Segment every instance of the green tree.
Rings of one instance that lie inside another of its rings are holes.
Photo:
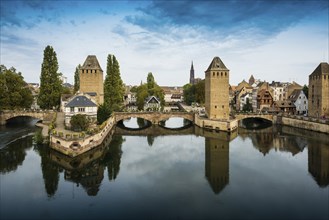
[[[302,89],[306,97],[308,98],[308,86],[306,85],[304,85]]]
[[[80,86],[80,81],[79,74],[79,70],[81,67],[80,63],[76,68],[74,75],[74,93],[73,91],[74,95],[78,90],[79,92]]]
[[[71,127],[72,130],[77,131],[86,131],[88,129],[90,122],[87,116],[82,114],[78,114],[73,116],[72,116],[70,121]]]
[[[203,80],[199,81],[196,85],[195,83],[195,101],[201,104],[204,104],[205,102],[205,80]]]
[[[250,103],[249,98],[246,98],[246,104],[244,105],[242,110],[245,111],[249,111],[247,112],[254,110],[252,108],[252,104]]]
[[[136,100],[136,102],[137,106],[139,110],[143,110],[144,108],[144,104],[145,100],[148,96],[148,92],[147,85],[145,84],[140,85],[137,89]]]
[[[30,108],[33,101],[32,91],[28,88],[27,84],[24,80],[22,74],[19,72],[17,73],[15,68],[8,69],[3,65],[1,65],[0,80],[0,109],[9,109],[26,108]]]
[[[111,110],[109,109],[108,104],[107,106],[104,102],[104,104],[98,106],[97,113],[97,120],[98,124],[101,124],[109,118],[111,114]]]
[[[105,105],[107,105],[111,111],[119,111],[122,106],[123,102],[124,88],[122,80],[120,74],[120,69],[119,64],[115,56],[109,54],[107,58],[107,73],[104,84],[104,101]]]
[[[40,92],[38,98],[38,102],[39,106],[43,109],[51,109],[55,107],[59,107],[60,103],[60,98],[62,90],[62,83],[59,77],[61,73],[58,73],[58,63],[56,53],[52,47],[48,45],[44,51],[44,56],[42,65],[41,69],[40,82]]]
[[[191,105],[193,101],[194,103],[195,101],[195,85],[187,84],[183,86],[183,89],[184,101],[187,105]]]

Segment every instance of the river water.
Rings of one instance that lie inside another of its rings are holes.
[[[329,140],[327,135],[289,127],[270,126],[264,129],[252,130],[242,129],[231,135],[224,132],[210,132],[195,127],[175,131],[153,126],[144,130],[128,131],[118,130],[110,143],[73,159],[69,158],[51,150],[46,146],[37,146],[33,140],[33,134],[36,130],[32,123],[0,127],[0,179],[1,183],[0,194],[0,219],[168,219],[329,219]],[[182,126],[182,122],[173,120],[166,123],[168,127]],[[127,126],[135,123],[131,121],[123,123]]]

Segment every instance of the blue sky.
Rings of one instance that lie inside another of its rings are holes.
[[[56,52],[59,64],[59,71],[68,77],[68,82],[73,83],[73,76],[76,66],[83,63],[88,55],[96,55],[105,74],[107,54],[115,54],[120,64],[121,76],[125,84],[134,85],[146,80],[147,73],[152,72],[159,85],[171,85],[182,86],[188,82],[191,62],[193,60],[196,77],[204,78],[204,73],[214,56],[219,56],[230,70],[230,84],[235,85],[244,79],[248,80],[252,73],[256,79],[290,82],[294,80],[302,85],[308,83],[308,76],[320,62],[328,62],[329,39],[329,2],[320,0],[294,0],[278,1],[270,0],[256,1],[252,0],[202,1],[195,0],[185,1],[71,1],[60,0],[46,1],[27,1],[1,0],[1,46],[0,62],[8,67],[13,66],[22,73],[27,82],[39,82],[44,48],[50,44]]]

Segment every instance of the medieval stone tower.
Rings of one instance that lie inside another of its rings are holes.
[[[318,66],[309,76],[309,87],[308,106],[309,116],[314,117],[326,116],[327,118],[329,115],[329,64],[325,62],[321,62]]]
[[[81,67],[79,71],[80,81],[80,92],[86,93],[93,97],[97,102],[99,104],[103,104],[104,100],[103,78],[103,72],[95,55],[89,55],[86,59],[82,67]]]
[[[205,107],[206,113],[209,119],[229,120],[229,71],[219,57],[215,57],[212,61],[208,68],[205,72]]]

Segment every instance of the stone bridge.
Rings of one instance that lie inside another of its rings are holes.
[[[275,116],[274,118],[273,114],[256,114],[250,113],[252,114],[235,114],[235,118],[239,120],[239,121],[247,118],[260,118],[273,122],[271,123],[275,122]]]
[[[122,120],[132,118],[141,118],[149,121],[153,124],[159,124],[160,121],[167,120],[167,119],[175,117],[187,119],[193,123],[194,121],[194,113],[184,112],[116,112],[112,115],[115,117],[115,121],[116,123]]]
[[[51,121],[52,117],[52,115],[55,113],[52,111],[44,111],[40,112],[36,111],[5,111],[0,113],[0,125],[5,125],[7,121],[8,120],[17,117],[30,117],[38,119],[45,121]]]

